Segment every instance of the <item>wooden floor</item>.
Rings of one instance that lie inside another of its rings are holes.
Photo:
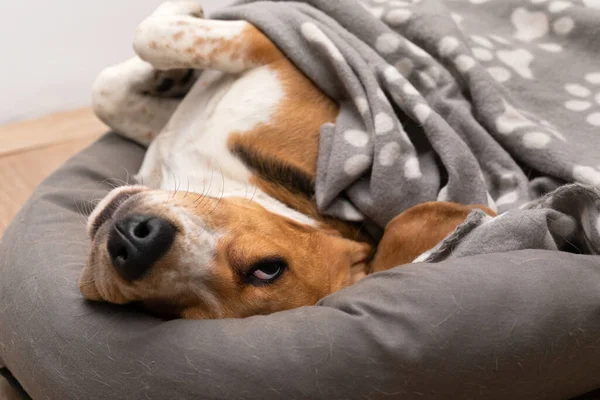
[[[0,238],[8,224],[39,183],[71,156],[91,143],[109,129],[96,118],[91,110],[86,108],[56,114],[32,121],[0,126]]]

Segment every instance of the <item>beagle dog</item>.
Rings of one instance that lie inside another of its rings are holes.
[[[137,28],[133,44],[138,57],[103,71],[93,86],[93,106],[97,115],[117,132],[149,148],[136,180],[142,184],[114,189],[97,206],[87,221],[91,248],[78,285],[85,298],[119,304],[140,302],[149,310],[167,317],[200,318],[246,317],[315,304],[320,299],[351,284],[367,274],[407,263],[435,245],[464,220],[473,207],[449,203],[425,203],[400,215],[389,224],[373,262],[373,248],[358,225],[320,215],[313,199],[320,126],[335,120],[339,106],[316,87],[269,39],[248,22],[206,20],[196,2],[169,2],[162,5]]]

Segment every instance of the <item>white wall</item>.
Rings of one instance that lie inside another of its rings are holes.
[[[104,67],[132,56],[131,38],[135,28],[163,0],[0,0],[0,124],[31,118],[59,111],[88,105],[91,85],[97,73]],[[233,0],[200,0],[207,13],[229,4]]]

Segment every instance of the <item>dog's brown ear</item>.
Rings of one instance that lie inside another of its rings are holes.
[[[369,272],[383,271],[401,265],[413,262],[418,256],[434,247],[447,236],[455,230],[466,218],[473,209],[478,208],[484,211],[491,216],[497,215],[486,206],[478,205],[471,205],[467,206],[455,203],[445,202],[427,202],[413,207],[400,214],[388,223],[378,247]]]

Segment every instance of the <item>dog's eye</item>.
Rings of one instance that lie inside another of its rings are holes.
[[[287,264],[284,259],[276,258],[267,258],[269,259],[264,259],[254,264],[252,268],[248,271],[247,277],[250,283],[257,284],[271,283],[279,277],[287,268]]]
[[[271,264],[260,268],[261,269],[256,269],[253,273],[254,276],[259,279],[265,281],[269,281],[273,279],[281,273],[281,267],[275,264]]]

